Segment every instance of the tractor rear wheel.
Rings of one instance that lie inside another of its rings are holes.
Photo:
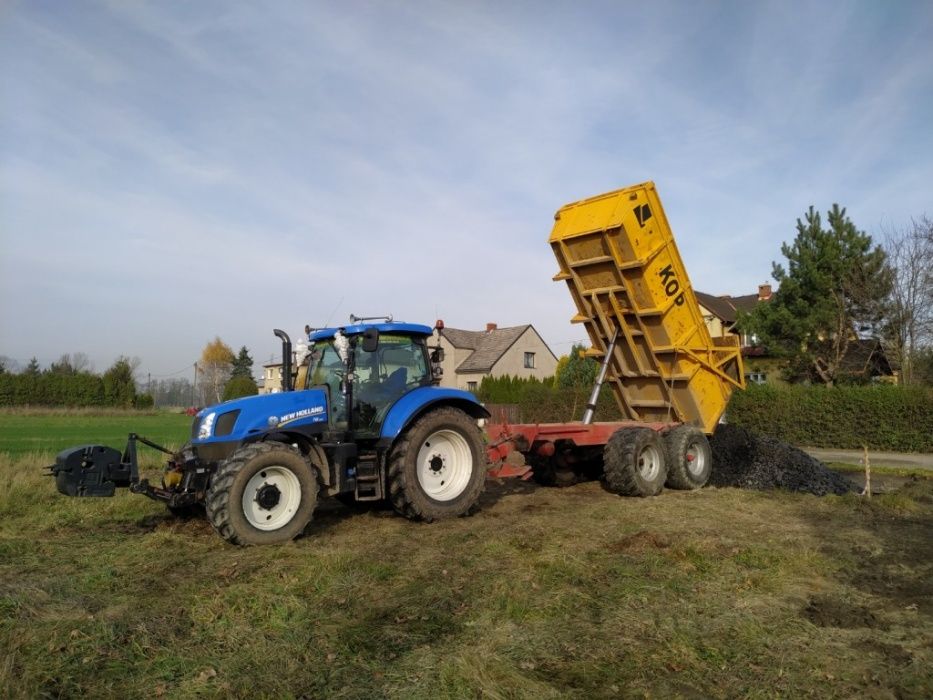
[[[434,410],[417,420],[399,439],[390,456],[388,474],[388,489],[390,501],[397,512],[410,519],[430,521],[467,514],[475,505],[485,485],[486,467],[480,432],[474,419],[458,409],[448,407]]]
[[[668,467],[667,484],[670,488],[688,490],[703,488],[711,475],[712,459],[711,450],[707,437],[701,430],[689,425],[681,425],[670,430],[664,439]]]
[[[239,545],[279,544],[292,540],[300,534],[311,520],[318,494],[318,482],[316,470],[300,451],[289,445],[275,442],[252,443],[240,448],[218,467],[207,490],[206,509],[209,520],[220,535],[232,543]]]
[[[649,428],[623,428],[613,433],[604,449],[604,481],[609,490],[620,495],[637,496],[654,496],[662,491],[666,477],[665,452],[660,438],[656,432]]]

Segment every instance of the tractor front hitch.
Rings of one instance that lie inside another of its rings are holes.
[[[86,445],[69,448],[59,453],[56,458],[56,463],[47,467],[48,474],[55,477],[56,487],[61,494],[73,497],[113,497],[116,487],[128,487],[131,491],[157,497],[149,493],[152,489],[145,480],[140,481],[135,443],[139,442],[165,453],[174,454],[173,452],[141,436],[131,433],[128,438],[127,446],[122,454],[116,449],[102,445]]]

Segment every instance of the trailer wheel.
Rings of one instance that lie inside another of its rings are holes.
[[[239,545],[279,544],[292,540],[302,532],[310,521],[316,504],[318,489],[317,472],[308,460],[295,447],[275,442],[252,443],[240,448],[218,467],[207,490],[206,509],[209,520],[220,535],[232,543]]]
[[[620,495],[635,496],[654,496],[662,491],[666,477],[665,452],[660,438],[656,432],[649,428],[623,428],[613,433],[604,449],[604,481],[609,490]]]
[[[692,426],[682,425],[672,429],[664,438],[668,468],[667,486],[676,489],[690,490],[702,488],[707,482],[711,474],[712,460],[711,449],[706,435],[700,430]]]
[[[475,505],[485,485],[486,468],[480,432],[474,420],[464,412],[454,408],[439,408],[418,419],[401,437],[389,457],[388,480],[389,498],[395,510],[408,519],[430,521],[467,514]]]

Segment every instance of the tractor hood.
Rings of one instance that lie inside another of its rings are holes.
[[[305,390],[266,394],[241,398],[203,409],[197,414],[192,427],[192,441],[195,445],[243,440],[276,429],[289,430],[327,422],[328,418],[326,393],[321,389]]]

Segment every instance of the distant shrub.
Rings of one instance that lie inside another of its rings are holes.
[[[258,393],[258,388],[253,378],[249,376],[235,376],[226,382],[223,394],[223,400],[225,401],[246,396],[254,395]]]

